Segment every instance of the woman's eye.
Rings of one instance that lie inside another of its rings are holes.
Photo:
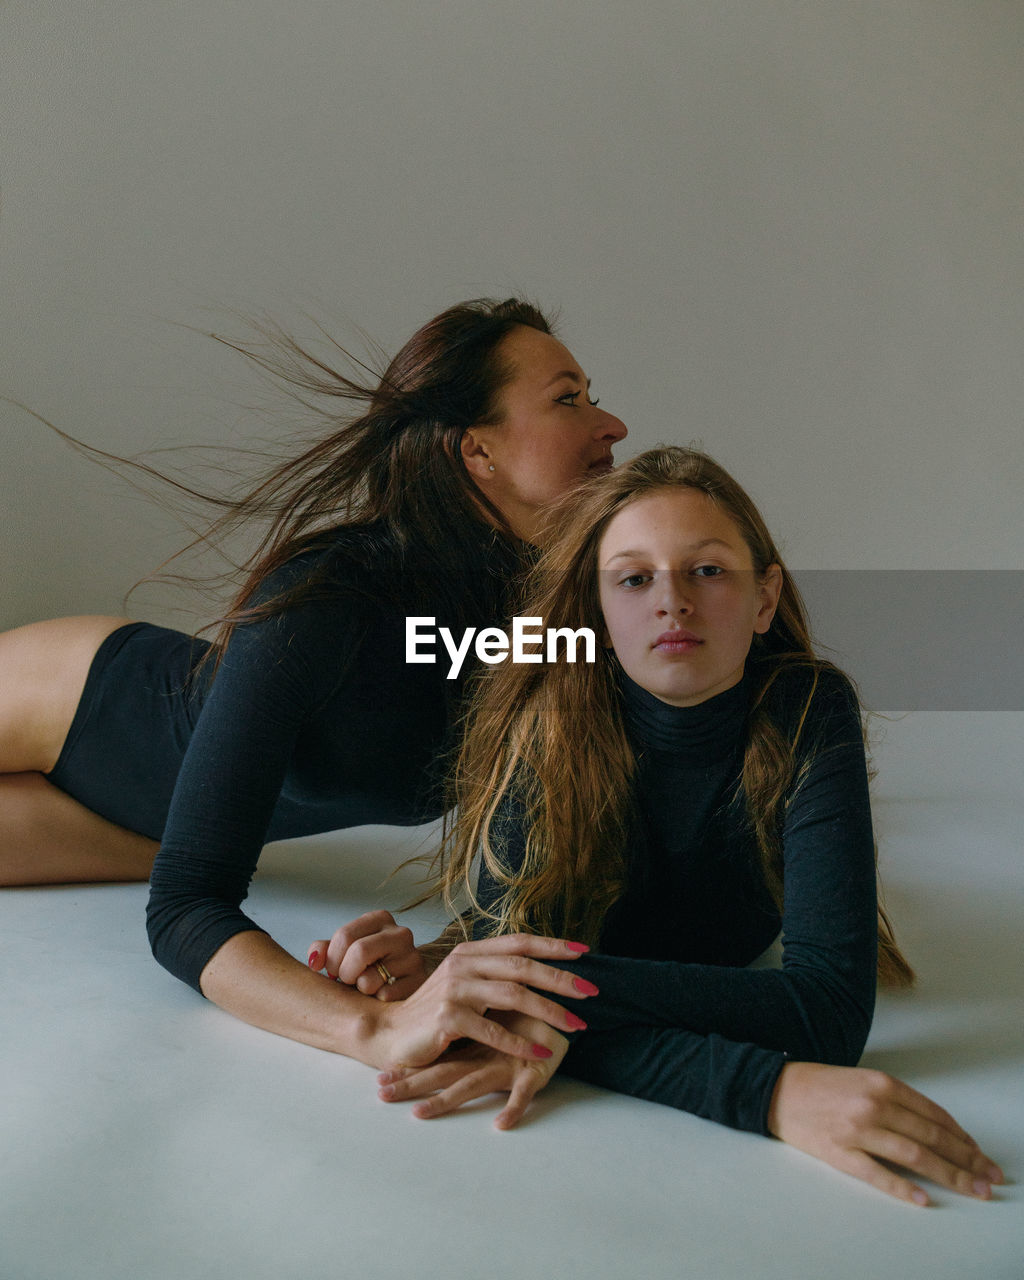
[[[640,573],[633,573],[620,578],[619,585],[626,588],[633,589],[644,585],[649,579],[648,575]]]
[[[599,397],[591,399],[588,396],[588,404],[593,407],[596,407],[601,402]]]
[[[578,391],[567,393],[557,398],[557,402],[570,405],[575,407],[577,401],[581,393]]]
[[[696,567],[691,571],[696,577],[709,579],[721,576],[725,571],[720,566],[712,565],[701,565]]]

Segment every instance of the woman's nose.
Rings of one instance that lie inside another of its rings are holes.
[[[596,434],[598,438],[607,440],[613,443],[620,441],[628,434],[628,428],[619,418],[605,410],[598,408],[593,411],[601,416]]]

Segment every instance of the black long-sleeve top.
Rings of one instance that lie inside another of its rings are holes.
[[[784,907],[780,915],[766,889],[739,785],[753,677],[694,708],[672,708],[622,676],[624,720],[638,763],[627,890],[606,919],[599,950],[574,962],[573,971],[599,985],[600,996],[565,1003],[586,1020],[589,1030],[575,1035],[562,1069],[567,1074],[628,1094],[664,1103],[742,1129],[764,1133],[774,1085],[787,1058],[854,1065],[863,1050],[873,1013],[877,954],[877,912],[875,862],[861,724],[855,697],[844,678],[829,671],[822,672],[798,741],[797,766],[785,803],[781,831],[784,859]],[[768,695],[772,719],[793,738],[810,688],[810,671],[797,669],[778,678]],[[492,843],[511,870],[522,863],[524,831],[513,801],[492,829]],[[778,935],[783,937],[782,969],[747,968]],[[477,889],[482,907],[490,907],[498,890],[484,870]]]
[[[341,530],[333,547],[291,561],[265,583],[260,598],[272,598],[315,576],[314,596],[271,617],[237,626],[211,682],[168,702],[162,718],[189,715],[165,751],[177,776],[169,802],[156,797],[151,807],[163,826],[161,847],[152,873],[147,922],[152,949],[159,962],[198,991],[201,972],[218,948],[237,933],[260,927],[240,909],[265,841],[371,823],[414,826],[443,812],[442,759],[459,709],[459,683],[447,679],[449,664],[440,641],[435,665],[406,663],[405,616],[435,616],[437,626],[492,625],[504,621],[510,581],[521,567],[518,550],[487,529],[463,549],[462,601],[455,599],[445,574],[424,572],[423,556],[406,564],[392,534],[373,528]]]

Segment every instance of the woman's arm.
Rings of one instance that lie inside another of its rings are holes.
[[[217,952],[202,973],[203,993],[237,1017],[269,1031],[379,1067],[420,1066],[434,1061],[453,1041],[465,1038],[518,1059],[546,1059],[552,1055],[545,1036],[530,1040],[485,1015],[488,1010],[519,1012],[549,1029],[567,1026],[565,1011],[532,988],[550,991],[562,998],[570,991],[577,995],[572,974],[532,957],[572,962],[578,953],[564,941],[517,935],[459,945],[411,997],[394,1003],[383,1002],[315,972],[292,957],[263,932],[238,933]]]
[[[258,1026],[383,1067],[401,1061],[428,1061],[454,1038],[469,1035],[518,1055],[532,1055],[533,1047],[482,1016],[484,1008],[513,1009],[565,1026],[565,1012],[529,987],[561,994],[573,991],[571,975],[553,970],[550,980],[536,958],[574,960],[574,953],[556,942],[550,950],[537,949],[537,939],[484,952],[474,949],[453,956],[401,1010],[329,982],[286,954],[241,910],[282,785],[304,728],[328,698],[358,649],[360,634],[354,611],[330,602],[314,602],[266,621],[237,628],[197,723],[178,779],[161,849],[153,873],[147,920],[154,954],[172,972],[230,1012]]]
[[[222,659],[190,739],[176,783],[160,849],[152,873],[146,925],[154,955],[165,968],[200,992],[202,971],[216,953],[237,934],[260,929],[241,909],[300,735],[330,692],[326,686],[359,649],[360,627],[343,609],[313,602],[273,618],[237,627]],[[330,641],[333,637],[343,658],[331,660]]]

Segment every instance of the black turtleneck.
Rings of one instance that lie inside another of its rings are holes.
[[[152,875],[147,920],[153,952],[166,967],[198,990],[201,971],[218,948],[236,933],[259,929],[240,909],[265,841],[369,823],[412,825],[442,814],[441,766],[460,708],[461,685],[447,679],[447,663],[409,665],[405,653],[405,614],[435,615],[439,626],[488,625],[505,620],[510,584],[521,565],[517,549],[489,529],[448,548],[465,563],[465,578],[431,575],[394,531],[380,524],[338,529],[326,545],[293,558],[263,581],[259,599],[283,601],[278,614],[236,627],[219,665],[192,671],[206,644],[168,629],[133,623],[113,633],[97,654],[64,751],[50,779],[89,808],[119,825],[163,841]]]
[[[638,762],[628,888],[605,922],[600,951],[579,961],[579,973],[599,985],[601,996],[571,1004],[590,1028],[574,1037],[562,1071],[618,1091],[671,1105],[738,1128],[764,1133],[774,1084],[787,1058],[853,1065],[861,1054],[873,1012],[877,937],[874,853],[862,736],[856,700],[844,679],[823,672],[798,739],[797,768],[786,799],[782,831],[785,877],[783,913],[780,917],[763,882],[739,786],[754,677],[691,709],[671,707],[622,677],[623,719]],[[810,672],[796,670],[779,678],[767,696],[771,718],[792,741],[810,690]],[[509,867],[521,863],[523,832],[506,821],[496,825]],[[748,969],[782,927],[784,947],[783,969]],[[494,888],[482,874],[479,892],[485,907]]]

